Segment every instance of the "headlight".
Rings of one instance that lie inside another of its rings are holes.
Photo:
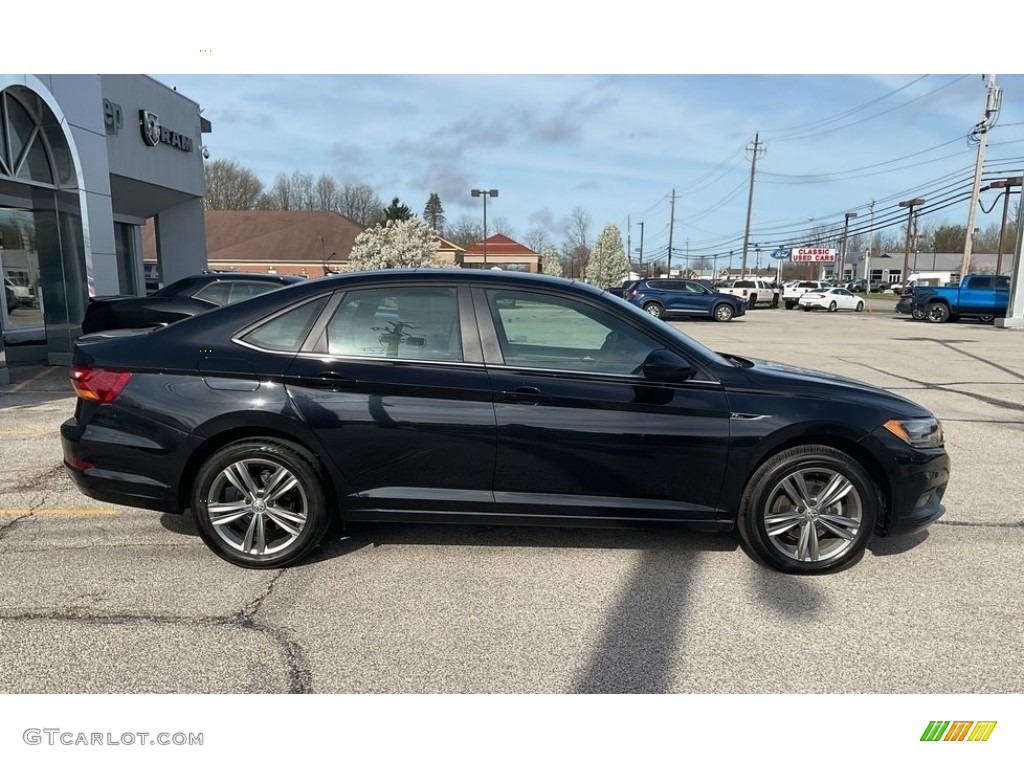
[[[943,432],[941,422],[934,418],[899,420],[894,419],[887,422],[883,425],[890,432],[911,446],[918,448],[934,448],[943,446]]]

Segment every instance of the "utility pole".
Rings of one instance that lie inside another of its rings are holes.
[[[744,235],[743,245],[741,278],[746,276],[748,246],[749,242],[752,203],[756,166],[756,160],[766,151],[763,144],[759,142],[759,133],[755,133],[755,139],[752,145],[747,145],[747,150],[752,152],[752,158]]]
[[[963,258],[960,273],[961,279],[969,273],[973,244],[977,208],[980,195],[981,178],[982,174],[988,133],[991,127],[994,117],[1001,107],[1001,87],[995,86],[995,75],[988,75],[987,81],[985,113],[981,121],[976,125],[972,134],[977,134],[979,138],[977,157],[971,198],[969,206],[967,226]]]
[[[632,258],[633,256],[631,246],[631,219],[630,215],[627,215],[627,246],[626,251],[628,267],[628,272],[632,272]]]
[[[644,258],[643,244],[644,240],[644,221],[639,222],[640,230],[639,262],[639,273],[642,278],[647,276],[645,273],[643,268]]]
[[[673,245],[674,215],[675,191],[673,188],[671,195],[670,220],[668,251],[667,276],[671,278],[672,249]]]

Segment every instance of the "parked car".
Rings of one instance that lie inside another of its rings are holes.
[[[709,317],[717,321],[724,322],[745,314],[746,302],[733,296],[714,290],[694,280],[665,278],[638,280],[629,289],[626,297],[628,301],[654,317],[667,318],[682,316],[689,317]]]
[[[900,314],[905,314],[910,315],[916,320],[923,320],[925,316],[923,307],[916,304],[916,300],[918,289],[914,287],[909,287],[901,293],[895,307],[895,311]]]
[[[8,277],[4,277],[4,285],[5,299],[9,313],[22,306],[30,306],[32,303],[32,295],[30,289],[26,286],[17,284]]]
[[[786,309],[790,310],[798,306],[800,297],[807,291],[822,291],[830,287],[823,281],[802,280],[787,284],[783,290],[782,298]]]
[[[805,311],[810,311],[814,309],[824,309],[830,312],[836,312],[840,310],[851,310],[857,312],[862,312],[864,308],[864,300],[856,296],[845,288],[834,287],[821,290],[809,290],[801,295],[797,304]]]
[[[217,307],[238,302],[304,280],[301,276],[235,272],[211,272],[184,278],[170,284],[148,296],[107,296],[90,298],[82,324],[83,333],[87,334],[114,329],[152,327],[174,322],[206,312]]]
[[[935,323],[954,322],[962,318],[975,318],[985,322],[992,322],[995,317],[1006,317],[1009,301],[1009,277],[1004,275],[973,274],[964,276],[959,284],[941,287],[935,286],[918,286],[911,300],[912,311],[918,312],[923,318]]]
[[[354,273],[295,285],[155,330],[123,331],[119,338],[84,337],[75,344],[70,376],[77,395],[74,413],[61,427],[65,468],[84,494],[106,502],[178,513],[190,509],[201,538],[218,556],[243,567],[276,568],[300,561],[315,548],[332,520],[619,526],[665,524],[717,531],[737,530],[751,556],[782,572],[817,573],[844,567],[860,556],[870,538],[918,531],[942,515],[949,470],[940,424],[928,410],[893,392],[837,376],[712,351],[668,324],[594,287],[560,278],[505,272],[433,269]]]
[[[719,287],[719,291],[739,298],[747,303],[748,308],[752,309],[759,305],[774,308],[779,307],[780,295],[779,289],[773,287],[770,282],[760,279],[740,279],[731,282],[727,287]]]

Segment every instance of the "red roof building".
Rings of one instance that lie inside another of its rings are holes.
[[[489,237],[468,247],[463,256],[463,268],[497,268],[508,270],[539,272],[539,254],[504,235],[499,233]]]

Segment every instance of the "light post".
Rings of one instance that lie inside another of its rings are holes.
[[[488,197],[498,197],[498,189],[489,189],[485,190],[479,189],[471,189],[471,197],[483,197],[483,263],[485,270],[487,266],[487,201]]]
[[[909,275],[908,271],[911,230],[913,219],[913,214],[914,208],[924,204],[925,200],[921,198],[915,198],[911,200],[899,202],[899,207],[903,207],[908,209],[908,215],[905,244],[905,254],[902,273],[901,274],[902,288],[906,289],[909,279]]]
[[[1024,177],[1012,177],[1006,179],[993,181],[989,185],[990,188],[1001,188],[1005,190],[1002,194],[1004,198],[1003,208],[997,248],[997,261],[995,274],[1001,274],[1001,266],[1008,212],[1009,197],[1013,186],[1022,186],[1024,183]]]
[[[844,225],[841,252],[837,280],[844,281],[845,266],[847,258],[847,240],[850,220],[858,216],[857,212],[848,212],[844,214]]]

